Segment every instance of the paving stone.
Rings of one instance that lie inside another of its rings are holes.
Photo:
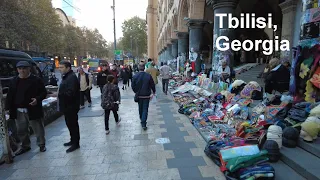
[[[173,150],[175,158],[189,158],[193,157],[192,153],[191,153],[190,149],[177,149]]]
[[[189,180],[193,179],[202,178],[202,176],[200,170],[198,168],[190,167],[182,167],[184,168],[180,167],[182,168],[178,168],[180,175],[180,176],[182,180],[187,179],[191,179]]]
[[[191,142],[185,142],[181,143],[171,143],[165,144],[163,145],[165,150],[172,150],[181,149],[185,149],[196,148],[196,147],[195,143]]]
[[[168,166],[169,168],[173,168],[188,167],[201,166],[205,166],[206,164],[206,163],[202,157],[190,157],[188,158],[179,158],[169,159],[167,160]]]
[[[168,168],[167,163],[168,162],[164,159],[160,159],[155,160],[152,160],[148,161],[148,170],[153,170],[166,169]]]
[[[204,149],[205,148],[191,148],[190,150],[193,156],[205,156]]]

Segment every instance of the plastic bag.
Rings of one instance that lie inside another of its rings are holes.
[[[157,98],[155,94],[153,97],[152,95],[151,102],[153,104],[157,103]]]

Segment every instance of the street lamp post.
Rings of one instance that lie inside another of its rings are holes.
[[[113,19],[114,33],[114,50],[117,50],[116,41],[116,27],[115,12],[115,0],[113,0],[113,6],[110,7],[113,9]],[[116,63],[116,56],[114,53],[114,63]]]

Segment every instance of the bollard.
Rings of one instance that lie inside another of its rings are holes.
[[[9,136],[7,123],[5,111],[3,94],[1,82],[0,80],[0,101],[1,99],[0,106],[0,137],[2,141],[3,145],[3,154],[1,158],[1,160],[3,160],[8,164],[13,162],[13,158],[12,153],[10,146]]]

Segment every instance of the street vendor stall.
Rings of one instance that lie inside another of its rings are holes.
[[[305,141],[312,142],[317,139],[320,131],[320,103],[315,99],[309,100],[309,96],[305,95],[305,101],[294,102],[294,97],[288,94],[279,95],[269,100],[263,98],[263,88],[256,82],[245,82],[241,80],[237,80],[229,85],[223,82],[214,82],[204,74],[201,74],[187,83],[186,79],[175,77],[170,81],[170,85],[173,90],[171,93],[175,101],[179,106],[179,113],[187,115],[192,123],[202,136],[208,143],[205,149],[205,153],[217,164],[228,179],[255,179],[263,177],[270,179],[274,179],[275,175],[275,169],[271,166],[270,162],[277,162],[280,158],[281,153],[280,150],[283,146],[290,148],[296,147],[299,140],[299,135]]]

